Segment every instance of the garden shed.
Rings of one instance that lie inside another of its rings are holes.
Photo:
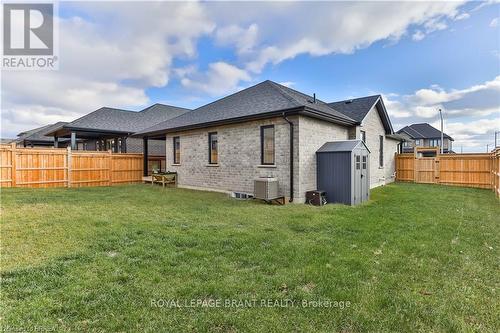
[[[347,140],[341,141],[326,142],[316,153],[317,167],[317,186],[318,190],[325,191],[328,203],[341,203],[349,205],[355,205],[368,200],[370,188],[369,179],[369,155],[370,151],[362,140]]]

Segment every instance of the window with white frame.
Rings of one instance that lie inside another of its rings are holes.
[[[439,147],[440,145],[440,139],[430,139],[429,142],[429,146],[432,147]]]

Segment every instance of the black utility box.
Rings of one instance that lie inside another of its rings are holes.
[[[325,191],[321,191],[315,190],[317,191],[307,191],[306,194],[306,203],[317,206],[321,206],[326,204],[327,203],[326,198],[326,193]]]

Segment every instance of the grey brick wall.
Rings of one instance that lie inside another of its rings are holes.
[[[397,147],[398,141],[391,139],[385,138],[385,130],[377,110],[375,106],[374,106],[362,121],[360,130],[366,131],[366,144],[370,151],[370,186],[371,188],[383,185],[394,180],[392,176],[395,171],[395,157],[394,155],[397,151]],[[380,151],[379,138],[382,134],[384,145],[383,153],[384,163],[383,167],[379,167],[379,153]],[[360,133],[358,138],[361,139]]]
[[[307,117],[300,117],[299,124],[299,160],[299,192],[296,200],[301,203],[305,202],[305,192],[311,190],[317,190],[316,179],[316,151],[325,143],[329,141],[342,140],[348,139],[349,129],[346,127],[315,119]]]
[[[289,126],[282,117],[207,128],[168,134],[166,142],[166,150],[167,170],[179,172],[178,182],[180,186],[234,192],[253,193],[253,179],[262,176],[278,177],[280,194],[289,197]],[[260,137],[260,128],[264,125],[275,125],[275,163],[273,167],[261,166]],[[208,132],[218,132],[219,163],[216,167],[208,164]],[[173,144],[172,137],[180,136],[180,165],[173,165]],[[289,117],[297,126],[299,118]]]
[[[165,144],[167,170],[178,172],[178,182],[181,187],[232,192],[253,193],[253,179],[262,176],[270,176],[278,178],[280,186],[279,190],[281,195],[289,198],[289,125],[281,116],[270,119],[253,121],[168,134]],[[305,202],[305,191],[316,190],[316,152],[326,141],[345,140],[354,129],[307,117],[295,116],[289,118],[294,124],[294,203],[301,203]],[[376,168],[376,180],[379,176],[385,180],[394,172],[394,154],[398,141],[385,139],[384,168],[378,169],[378,135],[384,134],[383,126],[375,113],[375,117],[369,116],[362,129],[367,130],[367,140],[377,144],[373,149],[371,157],[371,168]],[[260,137],[260,128],[264,125],[275,125],[275,166],[261,166]],[[218,132],[219,164],[215,166],[208,164],[208,132]],[[179,135],[181,156],[179,165],[173,165],[173,138]],[[355,131],[359,136],[359,127]]]
[[[156,155],[165,156],[165,140],[148,140],[148,155]],[[143,142],[142,138],[127,138],[127,153],[143,153]]]
[[[385,142],[386,146],[384,150],[384,162],[385,180],[385,184],[395,181],[395,155],[397,152],[397,147],[400,142],[397,140],[386,138]]]

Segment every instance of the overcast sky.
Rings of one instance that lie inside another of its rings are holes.
[[[500,129],[500,4],[492,2],[422,2],[242,3],[232,2],[202,3],[120,2],[61,2],[59,6],[60,65],[58,71],[2,71],[1,137],[14,137],[18,132],[58,121],[70,121],[102,106],[139,110],[155,102],[194,108],[269,78],[329,102],[372,94],[382,94],[395,130],[412,123],[427,122],[438,127],[437,109],[442,107],[445,117],[445,133],[455,137],[455,151],[485,151],[487,144],[493,145],[494,131]]]

